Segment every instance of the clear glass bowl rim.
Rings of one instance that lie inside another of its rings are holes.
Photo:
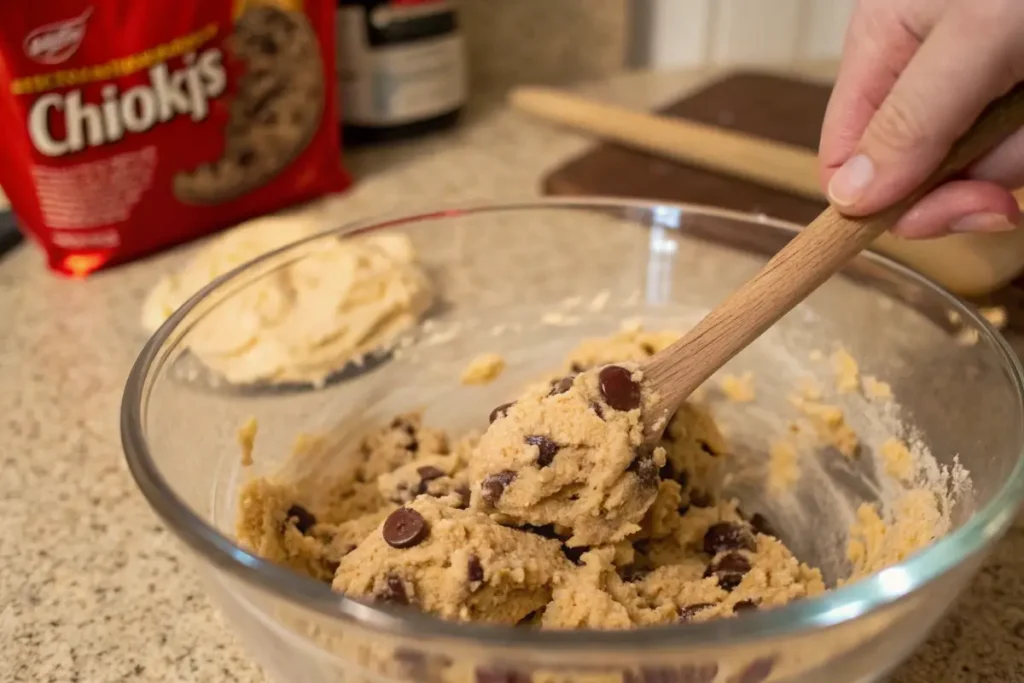
[[[625,631],[546,631],[441,620],[415,611],[379,607],[332,592],[330,587],[249,553],[196,515],[170,487],[151,456],[143,427],[151,380],[171,352],[165,347],[199,303],[231,281],[246,283],[245,276],[257,271],[260,278],[267,273],[255,268],[315,240],[458,216],[538,210],[617,210],[624,216],[630,212],[651,213],[658,208],[761,225],[774,230],[792,234],[800,229],[795,224],[763,216],[692,204],[627,199],[625,198],[532,199],[517,202],[485,203],[372,218],[329,229],[266,254],[212,281],[177,310],[144,345],[126,381],[121,408],[120,431],[127,464],[144,496],[169,527],[204,560],[248,584],[324,615],[398,637],[445,640],[510,649],[582,651],[598,648],[612,653],[671,647],[675,649],[714,646],[765,639],[838,625],[903,599],[986,548],[1008,528],[1024,495],[1024,368],[1005,339],[975,310],[928,278],[872,251],[860,256],[929,291],[979,330],[981,341],[991,345],[1014,386],[1022,419],[1016,424],[1020,449],[1013,471],[997,494],[956,530],[904,561],[860,581],[780,608],[747,614],[741,619],[716,620],[679,627],[670,625]]]

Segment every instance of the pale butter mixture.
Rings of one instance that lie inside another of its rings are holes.
[[[411,240],[401,233],[388,232],[329,242],[318,241],[314,251],[244,287],[219,304],[197,323],[185,342],[206,367],[231,383],[306,381],[318,383],[350,362],[360,362],[368,353],[388,347],[399,335],[413,326],[434,300],[431,283],[418,265]],[[314,235],[324,227],[322,221],[302,216],[261,218],[223,234],[201,249],[180,271],[162,278],[148,295],[142,310],[142,326],[151,333],[190,297],[218,277],[255,258],[297,240]]]
[[[747,516],[722,493],[722,477],[729,466],[730,448],[706,405],[690,401],[673,417],[656,449],[642,447],[639,417],[646,397],[640,392],[638,363],[674,341],[675,333],[646,333],[633,328],[611,337],[581,343],[554,378],[529,387],[516,401],[479,416],[485,432],[458,437],[424,425],[418,415],[402,415],[363,438],[356,450],[326,455],[349,458],[350,466],[338,475],[297,481],[261,477],[249,483],[241,494],[237,534],[245,548],[323,581],[351,596],[415,607],[443,618],[555,629],[576,628],[619,629],[729,617],[819,594],[826,589],[819,571],[795,558],[762,515]],[[946,527],[932,494],[910,487],[891,511],[864,504],[849,534],[850,580],[899,561],[936,538]],[[834,446],[841,455],[822,450],[810,456],[796,449],[795,432],[765,438],[770,454],[771,488],[783,491],[798,482],[802,457],[861,457],[857,440],[839,410],[808,389],[798,394],[801,407],[823,445]],[[910,482],[918,465],[909,448],[894,438],[881,455],[896,478]],[[834,365],[843,374],[840,391],[866,390],[851,359]],[[251,453],[253,434],[246,429],[242,442]]]

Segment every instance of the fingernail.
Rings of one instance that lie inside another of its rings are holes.
[[[840,207],[852,206],[861,198],[874,177],[874,165],[870,158],[863,154],[859,154],[847,160],[833,176],[829,183],[828,190],[829,197],[832,203]]]
[[[950,231],[956,233],[983,233],[1006,232],[1017,228],[1014,224],[1010,222],[1006,216],[996,213],[979,213],[968,215],[954,221],[950,226]]]

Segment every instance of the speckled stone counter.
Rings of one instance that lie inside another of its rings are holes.
[[[188,559],[136,490],[122,458],[118,430],[118,412],[123,382],[144,340],[138,329],[139,301],[157,276],[181,260],[188,248],[100,274],[83,283],[58,279],[45,272],[39,253],[25,245],[0,261],[0,602],[0,681],[259,681],[264,680],[201,591]],[[362,180],[348,195],[330,201],[339,222],[434,204],[534,196],[542,173],[586,147],[586,139],[530,121],[487,100],[472,110],[464,126],[444,137],[349,156],[349,164]],[[1019,523],[1001,543],[969,591],[923,647],[894,676],[899,683],[1024,681],[1024,526]],[[592,94],[641,108],[667,100],[697,82],[694,74],[649,74],[617,78],[589,89]]]

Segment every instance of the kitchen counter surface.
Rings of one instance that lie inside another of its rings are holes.
[[[0,682],[95,681],[260,681],[264,679],[204,595],[185,554],[138,493],[124,463],[118,435],[118,412],[123,382],[144,340],[137,323],[141,299],[158,276],[182,260],[189,247],[78,281],[61,280],[46,272],[39,252],[25,244],[0,260],[0,426]],[[485,98],[457,131],[438,138],[347,155],[347,161],[360,180],[349,194],[328,201],[339,222],[440,203],[522,198],[536,195],[542,174],[588,146],[585,138],[531,121]],[[1001,543],[964,598],[931,637],[893,677],[899,683],[924,683],[992,681],[1024,682],[1024,526],[1019,523]],[[664,103],[713,74],[689,72],[626,75],[581,91],[638,108]],[[811,73],[828,74],[828,66],[811,69]]]

